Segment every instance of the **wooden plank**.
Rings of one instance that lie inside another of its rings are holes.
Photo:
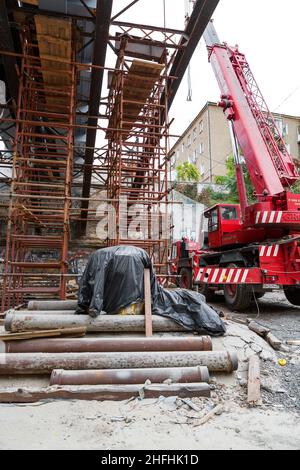
[[[0,403],[33,403],[42,400],[70,399],[85,400],[96,400],[100,401],[109,400],[124,400],[132,397],[149,398],[157,398],[160,396],[177,396],[182,398],[197,397],[210,397],[210,386],[205,383],[192,383],[190,384],[173,384],[169,385],[163,384],[139,385],[108,385],[76,386],[52,386],[42,389],[27,389],[17,388],[0,390]]]
[[[260,358],[256,355],[252,355],[249,360],[248,381],[248,391],[247,400],[248,404],[253,405],[261,405],[261,397],[260,374]]]
[[[70,65],[71,57],[72,23],[68,20],[55,18],[39,15],[35,15],[35,22],[39,49],[39,53],[41,60],[43,80],[46,85],[64,87],[71,85]],[[58,97],[46,95],[46,100],[48,104],[68,104],[69,97]],[[65,59],[67,63],[56,62],[55,59]],[[54,59],[52,60],[45,60],[47,59]]]
[[[0,341],[11,341],[28,339],[35,338],[45,338],[49,337],[68,336],[85,336],[87,329],[86,327],[72,327],[70,328],[65,328],[52,330],[30,331],[23,332],[17,333],[4,334],[0,334]]]
[[[152,317],[151,296],[150,274],[150,269],[145,269],[144,272],[144,288],[145,310],[145,329],[146,337],[151,337],[153,334]]]
[[[300,346],[300,340],[288,340],[286,343],[289,345],[296,346]]]
[[[149,97],[155,84],[159,78],[164,66],[161,64],[135,59],[132,63],[128,73],[124,81],[123,94],[124,104],[123,109],[124,117],[129,113],[131,117],[132,125],[129,124],[123,125],[123,129],[128,132],[123,134],[123,139],[127,138],[134,124],[137,120],[143,106],[143,105]],[[112,128],[117,127],[118,119],[120,112],[120,103],[116,102],[110,119],[108,127]],[[139,102],[135,104],[131,103],[126,103],[126,100],[135,101]]]

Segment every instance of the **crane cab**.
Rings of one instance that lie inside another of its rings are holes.
[[[215,249],[230,245],[235,245],[237,242],[236,235],[240,230],[242,225],[241,214],[241,210],[239,205],[227,204],[218,204],[204,212],[204,216],[208,219],[208,245],[210,249]]]

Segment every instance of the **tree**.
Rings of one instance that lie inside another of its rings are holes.
[[[196,166],[188,162],[185,162],[176,168],[177,174],[177,180],[181,182],[199,182],[201,177],[200,172]]]
[[[216,184],[224,185],[229,192],[228,197],[233,202],[239,202],[239,197],[236,178],[235,165],[234,158],[232,155],[228,157],[226,164],[226,176],[217,176],[215,179]],[[254,202],[255,198],[253,194],[254,190],[247,167],[243,164],[243,170],[244,178],[246,189],[248,202]]]

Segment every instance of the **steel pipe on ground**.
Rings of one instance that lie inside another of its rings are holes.
[[[160,337],[138,338],[87,338],[75,339],[71,338],[57,339],[36,339],[20,341],[0,341],[0,350],[9,353],[17,353],[42,352],[46,353],[65,352],[130,352],[153,351],[212,351],[212,339],[208,336],[194,336],[192,337],[186,336],[184,337]]]
[[[44,389],[8,389],[0,390],[0,403],[33,403],[41,400],[52,399],[99,400],[97,401],[110,400],[124,400],[133,397],[140,397],[142,390],[144,398],[157,398],[160,396],[177,396],[182,398],[203,397],[210,397],[210,386],[205,383],[191,383],[189,384],[172,384],[170,385],[162,384],[142,385],[144,384],[115,385],[79,386],[65,386],[61,387],[57,386],[48,387]]]
[[[75,300],[61,300],[63,301],[55,300],[51,301],[39,300],[35,300],[33,301],[29,301],[28,306],[28,310],[46,310],[44,311],[50,310],[54,311],[58,310],[62,311],[63,310],[75,310],[77,307],[77,301]]]
[[[96,318],[92,318],[87,315],[31,315],[29,311],[27,314],[8,314],[5,319],[5,327],[6,331],[17,332],[32,330],[41,330],[64,328],[78,326],[86,326],[88,332],[145,332],[145,319],[143,315],[128,316],[116,315],[101,315]],[[152,318],[154,332],[165,332],[188,331],[181,326],[167,318],[153,315]]]
[[[209,372],[207,367],[191,367],[179,368],[161,368],[139,369],[127,369],[105,370],[84,370],[80,371],[66,370],[53,370],[50,379],[50,385],[89,385],[112,384],[137,384],[144,383],[149,380],[153,383],[162,383],[167,380],[170,380],[174,383],[184,383],[209,382]]]
[[[73,315],[75,314],[75,310],[29,310],[31,311],[25,310],[11,310],[6,313],[6,315],[14,314],[17,315],[29,315],[34,316],[32,315],[39,316],[56,316],[61,315],[68,316]]]
[[[196,352],[129,352],[125,354],[120,352],[100,353],[22,353],[0,354],[0,374],[49,374],[55,369],[77,370],[104,369],[151,368],[180,367],[184,367],[207,366],[210,371],[216,371],[231,372],[237,369],[238,365],[237,355],[235,351],[198,351]]]

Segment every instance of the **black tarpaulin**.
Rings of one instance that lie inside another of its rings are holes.
[[[223,322],[216,311],[206,303],[204,296],[196,292],[182,289],[170,290],[162,288],[157,282],[149,255],[142,249],[131,246],[118,246],[98,250],[90,256],[80,284],[77,313],[84,312],[93,316],[99,315],[103,311],[108,314],[117,314],[120,309],[127,307],[133,303],[144,301],[144,268],[150,268],[152,307],[152,314],[167,317],[182,325],[188,330],[208,333],[212,335],[223,335],[226,330]]]

